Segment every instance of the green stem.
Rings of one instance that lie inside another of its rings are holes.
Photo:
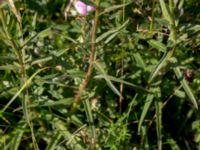
[[[155,4],[155,0],[153,0],[152,8],[151,17],[152,21],[151,19],[150,29],[150,33],[153,33],[154,27],[154,10]]]
[[[125,19],[125,4],[126,0],[123,0],[123,23]]]

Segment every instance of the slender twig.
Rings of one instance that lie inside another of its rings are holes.
[[[68,14],[72,5],[74,2],[74,0],[70,0],[69,4],[67,5],[64,11],[64,16],[66,21],[68,17]]]
[[[96,0],[96,9],[94,22],[91,35],[91,51],[89,59],[89,66],[87,72],[85,76],[85,78],[81,84],[80,83],[79,89],[76,95],[75,96],[75,100],[71,109],[70,112],[73,113],[76,108],[76,107],[80,102],[81,96],[83,92],[84,92],[88,85],[92,75],[93,69],[93,63],[95,58],[96,46],[96,34],[98,23],[99,14],[99,10],[100,0]]]
[[[122,111],[122,104],[123,96],[122,98],[123,93],[124,85],[121,81],[120,86],[120,94],[121,96],[119,98],[119,104],[120,114]],[[121,61],[121,66],[120,73],[121,71],[121,76],[123,76],[124,72],[124,65],[123,61],[124,61],[122,56]],[[125,6],[126,0],[123,0],[123,17],[122,21],[124,22],[125,18]]]

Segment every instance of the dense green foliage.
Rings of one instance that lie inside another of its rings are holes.
[[[14,1],[10,0],[0,4],[0,111],[0,149],[5,150],[63,150],[67,149],[80,150],[86,149],[103,150],[129,150],[136,149],[191,150],[200,149],[200,114],[198,109],[200,92],[200,1],[194,0],[101,0],[98,7],[98,0],[84,2],[97,7],[96,12],[91,12],[86,16],[80,16],[72,5],[68,5],[70,0],[18,0]],[[67,12],[67,20],[65,17]]]

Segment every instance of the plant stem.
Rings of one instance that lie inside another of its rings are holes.
[[[76,95],[75,96],[75,100],[72,107],[70,111],[70,113],[73,113],[75,110],[77,105],[80,104],[81,98],[82,93],[84,92],[88,85],[92,75],[93,69],[93,63],[95,58],[96,46],[96,33],[98,24],[99,14],[99,10],[100,0],[96,0],[96,8],[98,9],[96,9],[94,22],[91,35],[91,51],[89,59],[89,65],[85,78],[81,84],[80,83],[79,89]]]
[[[151,19],[150,29],[150,33],[153,33],[154,29],[154,10],[155,4],[155,0],[153,0],[152,5]]]
[[[23,54],[20,50],[20,46],[18,46],[19,44],[14,40],[9,32],[9,31],[6,24],[6,20],[3,9],[0,9],[0,18],[3,26],[3,30],[5,33],[6,37],[9,42],[9,46],[14,50],[14,52],[18,58],[18,61],[21,67],[20,68],[21,82],[21,86],[22,86],[26,83],[27,77],[25,65]],[[33,126],[31,122],[31,119],[28,114],[27,104],[29,97],[28,89],[26,89],[23,93],[22,103],[24,115],[27,122],[31,130],[33,144],[34,146],[34,150],[38,150],[38,146],[35,138],[33,130]],[[21,24],[19,24],[20,36],[22,36],[22,29]],[[21,39],[20,43],[23,43],[22,39],[24,38],[20,37]]]

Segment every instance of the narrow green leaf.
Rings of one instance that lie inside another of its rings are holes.
[[[61,138],[62,134],[59,132],[57,132],[51,139],[51,140],[48,144],[46,149],[44,150],[55,150],[58,143]]]
[[[150,148],[148,137],[148,131],[147,133],[148,129],[148,127],[149,126],[145,125],[141,127],[141,138],[144,140],[142,141],[144,146],[143,145],[144,149],[145,150],[149,150]]]
[[[145,68],[146,66],[146,65],[141,55],[139,54],[141,53],[134,53],[133,55],[138,66],[142,68]]]
[[[32,65],[43,63],[48,61],[52,60],[53,57],[52,56],[48,56],[48,57],[38,59],[33,61],[31,64]]]
[[[66,53],[67,50],[68,52],[69,48],[65,48],[67,49],[56,50],[51,53],[57,57],[59,57]]]
[[[198,109],[198,105],[196,100],[187,82],[183,77],[183,74],[181,72],[179,67],[175,67],[177,68],[174,68],[174,71],[178,79],[180,79],[181,85],[182,83],[183,88],[185,91],[187,95],[196,109]]]
[[[51,28],[52,27],[48,28],[36,34],[23,42],[22,47],[24,47],[30,43],[37,38],[43,38],[48,36],[52,34]]]
[[[152,46],[152,47],[157,49],[157,50],[162,52],[166,52],[167,49],[165,45],[162,43],[158,41],[152,39],[147,42]]]
[[[168,138],[167,141],[168,145],[169,144],[171,148],[171,150],[182,150],[180,148],[174,139],[170,138]]]
[[[84,106],[87,118],[89,124],[92,132],[92,137],[95,142],[96,140],[96,136],[97,138],[96,134],[96,130],[94,125],[94,121],[92,113],[92,111],[90,103],[88,99],[84,100],[83,104],[84,102]]]
[[[74,99],[75,98],[67,98],[65,99],[64,99],[56,101],[50,100],[44,103],[44,102],[39,103],[35,103],[28,105],[28,108],[32,108],[43,107],[53,107],[61,105],[64,106],[69,106],[73,103]],[[20,107],[16,109],[15,108],[14,112],[17,111],[21,110],[23,108],[21,107]]]
[[[80,117],[79,119],[77,115],[72,115],[70,118],[71,123],[75,125],[80,127],[81,126],[83,125],[83,121],[81,119],[80,121]]]
[[[148,90],[144,88],[129,82],[123,80],[119,78],[114,77],[109,75],[107,75],[107,78],[112,81],[120,83],[123,83],[125,85],[131,86],[137,89],[144,90],[142,91],[150,92]],[[93,78],[98,79],[103,79],[101,78],[105,79],[105,76],[101,74],[102,75],[97,75]]]
[[[120,33],[118,32],[116,32],[112,34],[105,40],[105,42],[103,43],[107,44],[108,43]]]
[[[173,50],[169,50],[171,51],[167,51],[163,56],[159,62],[153,70],[150,75],[148,82],[151,83],[153,79],[157,76],[159,72],[163,67],[167,65],[167,60],[169,60],[169,59],[172,55],[173,54]]]
[[[186,96],[185,92],[180,90],[176,90],[174,94],[176,96],[181,98],[185,98]]]
[[[29,125],[30,125],[30,118],[28,112],[28,105],[27,107],[28,103],[29,97],[27,93],[26,92],[24,93],[25,95],[23,95],[22,106],[24,115],[26,120]],[[30,128],[32,128],[31,125]],[[25,93],[26,93],[27,94],[25,94]]]
[[[20,125],[20,128],[22,129],[16,128],[17,129],[15,133],[11,139],[11,149],[14,150],[18,150],[21,142],[22,138],[23,135],[25,130],[24,130],[27,125],[26,123],[22,125]]]
[[[155,101],[156,115],[156,126],[157,136],[157,140],[158,150],[162,150],[162,102],[161,100],[157,100]]]
[[[169,21],[169,22],[172,26],[174,23],[172,15],[168,6],[168,4],[167,6],[164,0],[159,0],[163,15],[166,20]]]
[[[154,96],[152,93],[149,93],[146,98],[144,106],[142,112],[142,114],[141,114],[138,126],[138,133],[142,132],[141,131],[142,124],[147,113],[152,102],[153,102]]]
[[[2,65],[1,67],[0,65],[0,70],[15,70],[20,69],[14,65]]]
[[[129,21],[130,20],[126,20],[122,25],[114,29],[108,31],[104,33],[98,37],[97,37],[96,41],[97,43],[101,41],[111,35],[117,33],[128,25]]]
[[[200,31],[200,25],[195,25],[191,27],[187,30],[194,32],[193,33],[193,34]]]
[[[77,133],[85,127],[85,125],[81,127],[73,134],[70,133],[67,127],[65,122],[62,121],[58,118],[54,118],[51,122],[53,126],[54,126],[56,131],[62,134],[62,136],[67,143],[67,145],[73,147],[73,149],[81,150],[84,149],[80,143],[81,139],[77,136]]]
[[[107,13],[110,13],[108,12],[113,11],[124,7],[134,2],[133,0],[132,1],[122,4],[117,5],[113,5],[109,7],[106,7],[103,12],[100,13],[100,15]]]
[[[130,115],[130,114],[133,109],[133,107],[137,105],[137,103],[136,99],[138,95],[139,94],[135,94],[135,95],[129,104],[129,107],[127,113],[125,113],[124,117],[127,118],[126,121],[128,125],[128,119]]]
[[[189,98],[196,109],[198,109],[198,105],[196,100],[187,82],[184,78],[184,76],[182,72],[181,72],[179,67],[177,66],[176,65],[173,69],[175,73],[175,74],[180,81],[182,86],[183,86],[183,88]],[[173,62],[173,63],[177,63],[178,62],[176,58],[173,58],[169,60]]]
[[[106,81],[107,84],[114,93],[120,97],[122,97],[121,93],[119,91],[113,84],[110,80],[108,74],[107,76],[106,72],[100,64],[101,63],[95,62],[94,61],[94,65],[97,70],[101,73]]]
[[[119,91],[107,77],[105,74],[104,80],[105,79],[107,84],[114,93],[120,97],[122,97],[123,99],[123,97]]]

